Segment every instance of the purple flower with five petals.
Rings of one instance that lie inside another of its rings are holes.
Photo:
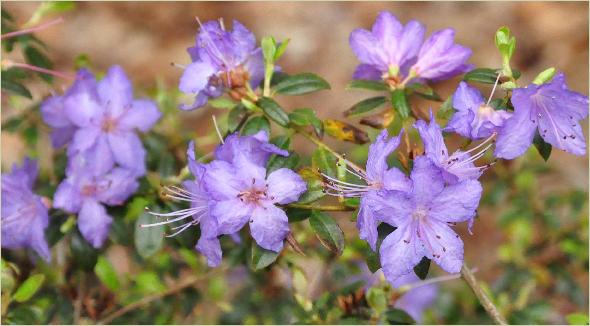
[[[388,156],[398,147],[403,129],[397,137],[388,138],[387,130],[383,130],[379,135],[373,144],[369,145],[368,158],[365,172],[346,161],[346,167],[349,172],[365,181],[367,185],[358,185],[339,180],[324,174],[325,186],[329,189],[334,191],[333,195],[337,196],[354,197],[360,197],[360,204],[357,221],[357,227],[359,230],[359,237],[367,241],[373,250],[376,250],[377,234],[377,226],[381,220],[380,216],[376,215],[372,207],[384,198],[379,194],[383,190],[391,190],[408,191],[410,187],[409,179],[397,167],[389,168],[387,161]]]
[[[494,155],[499,158],[513,159],[523,154],[531,145],[537,129],[542,138],[548,143],[555,147],[575,155],[584,155],[586,151],[586,144],[581,126],[579,122],[588,116],[588,97],[576,92],[571,91],[568,87],[563,73],[558,73],[550,82],[540,85],[530,85],[524,88],[514,88],[511,100],[515,110],[511,118],[507,121],[499,132]]]
[[[473,140],[490,137],[493,133],[497,133],[507,119],[511,116],[510,112],[503,110],[495,110],[485,102],[484,98],[476,88],[470,87],[467,83],[462,81],[459,85],[453,96],[453,107],[457,110],[443,131],[455,132],[462,136]]]
[[[429,157],[442,171],[443,176],[446,182],[451,184],[468,179],[478,179],[485,170],[490,167],[493,163],[487,164],[483,166],[475,166],[473,162],[482,157],[485,153],[492,145],[492,141],[494,134],[477,146],[465,152],[458,150],[450,155],[444,142],[441,128],[435,120],[432,111],[430,111],[430,123],[428,124],[422,120],[417,121],[414,126],[418,131],[425,147],[425,155]],[[469,154],[475,152],[472,156]]]
[[[350,46],[361,63],[356,69],[353,76],[354,79],[384,80],[392,87],[421,79],[435,81],[447,79],[471,69],[471,65],[464,64],[471,55],[471,50],[467,48],[454,43],[454,31],[450,29],[444,29],[433,34],[423,43],[425,27],[414,19],[403,26],[394,15],[386,11],[381,11],[378,16],[370,31],[363,29],[357,29],[352,32],[349,39]]]
[[[121,205],[129,196],[135,192],[139,185],[135,178],[134,172],[123,168],[114,168],[108,174],[96,175],[86,167],[82,161],[75,161],[67,173],[67,178],[60,183],[54,195],[54,206],[70,213],[78,213],[78,227],[84,238],[96,248],[101,247],[106,239],[113,219],[107,212],[103,204],[110,206]]]
[[[225,89],[240,89],[246,87],[248,82],[252,90],[256,88],[264,78],[264,65],[262,52],[260,47],[256,48],[256,37],[244,26],[234,19],[232,32],[226,31],[222,23],[217,21],[209,21],[202,25],[196,39],[196,45],[188,49],[192,62],[185,70],[180,80],[179,88],[184,93],[196,95],[196,99],[192,105],[180,105],[181,110],[193,110],[206,104],[209,98],[221,97]]]
[[[482,188],[479,182],[474,180],[464,180],[452,185],[446,185],[439,168],[426,156],[419,156],[414,161],[414,166],[410,176],[412,184],[411,191],[407,192],[397,191],[387,191],[383,194],[386,200],[380,202],[374,209],[384,215],[384,222],[398,228],[385,238],[380,248],[380,255],[383,271],[388,281],[393,283],[401,276],[412,272],[414,266],[424,257],[431,259],[437,263],[442,269],[450,273],[456,273],[460,271],[463,261],[463,242],[455,232],[448,226],[460,222],[467,221],[474,218],[482,192]]]
[[[38,166],[36,161],[26,158],[23,164],[20,168],[13,164],[12,173],[2,173],[1,180],[2,203],[1,230],[2,237],[1,247],[13,249],[27,247],[32,249],[48,263],[51,259],[50,250],[46,240],[44,232],[48,225],[49,219],[47,209],[40,196],[33,193],[32,188],[38,173]]]
[[[132,85],[122,69],[118,66],[113,66],[109,70],[105,78],[94,86],[93,77],[86,74],[84,78],[92,79],[84,83],[83,91],[74,91],[63,96],[63,112],[76,129],[67,151],[70,157],[81,155],[88,164],[88,168],[93,170],[96,175],[106,173],[117,163],[122,167],[134,172],[137,177],[145,174],[145,150],[135,130],[146,132],[160,119],[161,114],[154,102],[146,99],[133,100]]]
[[[265,168],[249,160],[247,156],[241,153],[236,153],[232,163],[216,160],[210,163],[204,177],[205,188],[214,201],[211,210],[211,215],[217,219],[219,234],[234,234],[249,222],[251,234],[259,246],[265,249],[280,252],[283,247],[283,242],[289,232],[288,218],[283,210],[275,205],[283,205],[296,201],[306,190],[306,184],[298,174],[289,169],[283,168],[274,171],[267,176]]]

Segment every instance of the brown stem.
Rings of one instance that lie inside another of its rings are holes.
[[[461,275],[478,299],[480,303],[484,308],[488,314],[494,321],[496,324],[503,325],[507,325],[507,322],[498,310],[498,309],[490,299],[479,285],[472,271],[468,268],[466,264],[464,263],[461,270]]]
[[[152,302],[167,296],[174,294],[183,290],[206,278],[215,272],[216,273],[221,273],[223,270],[216,269],[204,275],[192,275],[184,279],[183,281],[163,292],[145,297],[133,303],[123,307],[97,322],[97,324],[108,324],[117,318],[129,312],[144,306]]]
[[[308,209],[324,211],[353,211],[357,208],[351,206],[335,205],[318,205],[298,204],[289,204],[285,207],[295,208]]]

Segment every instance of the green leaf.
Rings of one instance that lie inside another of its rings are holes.
[[[27,98],[32,99],[32,95],[28,89],[26,87],[19,83],[14,81],[7,78],[6,78],[4,73],[2,73],[1,80],[1,86],[2,90],[8,91],[13,93]]]
[[[145,212],[146,208],[150,203],[150,201],[144,197],[141,197],[137,196],[139,197],[134,197],[132,201],[128,204],[127,205],[127,211],[124,217],[125,220],[129,222],[131,221],[135,221],[141,214]]]
[[[287,127],[290,121],[288,115],[280,106],[277,102],[270,98],[266,97],[261,97],[257,103],[262,109],[267,116],[281,126]]]
[[[385,238],[387,236],[394,231],[396,228],[385,223],[382,223],[377,226],[378,236],[376,246],[376,252],[369,249],[366,253],[366,257],[367,265],[372,273],[376,272],[381,267],[379,254],[380,247],[382,242]]]
[[[158,222],[162,220],[144,211],[144,213],[140,215],[135,224],[135,235],[134,233],[135,246],[140,256],[144,258],[148,258],[154,254],[161,248],[164,234],[164,227],[163,225],[147,227],[142,227],[140,226]]]
[[[262,116],[254,116],[248,120],[242,129],[242,135],[251,135],[255,134],[261,130],[265,130],[270,136],[270,123],[266,117]]]
[[[387,85],[380,81],[368,80],[353,80],[348,84],[346,88],[347,90],[352,89],[361,89],[375,91],[386,91],[390,89]]]
[[[43,2],[37,9],[33,14],[29,20],[25,25],[25,27],[36,25],[41,21],[44,17],[52,14],[65,12],[71,10],[75,8],[75,3],[72,1],[50,1],[46,2]]]
[[[92,271],[96,263],[98,256],[97,250],[92,247],[82,236],[79,231],[71,232],[72,237],[70,246],[74,260],[76,265],[83,270],[88,272]]]
[[[374,310],[377,315],[381,315],[387,308],[388,302],[389,301],[386,294],[384,290],[380,288],[373,287],[368,289],[366,293],[366,299],[369,306]]]
[[[307,184],[307,189],[305,193],[301,195],[297,203],[307,204],[315,201],[325,196],[322,179],[317,171],[317,167],[315,169],[311,167],[306,167],[299,170],[298,172]],[[313,166],[317,166],[317,161],[315,163],[312,161]]]
[[[264,60],[265,62],[270,63],[274,62],[274,60],[276,52],[276,42],[273,37],[267,36],[268,37],[263,37],[261,40],[261,46],[263,54]]]
[[[244,123],[248,117],[248,113],[246,109],[243,105],[239,104],[229,111],[227,123],[228,125],[228,132],[232,133],[238,130]]]
[[[289,156],[285,157],[281,156],[275,156],[274,160],[269,160],[267,164],[267,175],[281,168],[287,168],[292,170],[296,168],[299,163],[300,159],[299,154],[292,152]]]
[[[312,121],[312,120],[317,119],[319,120],[316,115],[314,111],[310,108],[300,108],[293,110],[293,112],[289,113],[289,118],[291,123],[300,126],[307,126],[311,125]]]
[[[313,210],[309,219],[310,226],[315,232],[321,243],[328,249],[337,255],[341,255],[344,249],[344,235],[339,226],[332,217],[320,211]]]
[[[41,274],[36,274],[31,276],[26,280],[22,283],[16,291],[12,298],[16,301],[21,303],[29,300],[39,289],[43,283],[45,279],[45,275]]]
[[[468,81],[481,83],[488,84],[495,84],[498,74],[498,70],[489,68],[478,68],[470,71],[464,75],[463,80]]]
[[[318,147],[312,155],[312,165],[313,169],[317,171],[318,169],[330,176],[335,176],[336,159],[331,153],[322,147]]]
[[[280,254],[273,251],[267,250],[258,246],[256,243],[252,243],[251,258],[250,265],[253,270],[259,270],[264,268],[275,262],[279,255]]]
[[[227,98],[223,97],[219,97],[217,98],[209,99],[208,104],[215,108],[220,109],[232,109],[236,107],[237,103]]]
[[[429,271],[430,265],[431,260],[426,257],[423,257],[419,263],[413,268],[415,274],[422,280],[424,280],[427,276]]]
[[[412,317],[406,312],[403,310],[395,308],[391,309],[385,313],[385,317],[388,323],[392,325],[409,325],[414,324],[416,323]]]
[[[274,57],[274,60],[275,62],[279,60],[280,58],[284,53],[290,41],[290,39],[286,39],[285,41],[281,42],[277,49],[276,50]]]
[[[566,315],[566,318],[568,322],[568,324],[573,325],[588,325],[589,323],[589,318],[587,314],[579,313],[574,313]]]
[[[294,75],[287,77],[278,83],[274,87],[274,91],[279,94],[290,95],[300,95],[331,88],[327,81],[315,74],[311,73],[301,73],[303,74]]]
[[[547,162],[551,154],[552,149],[552,145],[548,143],[546,143],[542,137],[537,133],[534,138],[533,143],[541,156]]]
[[[377,96],[379,97],[374,97],[363,100],[357,103],[350,108],[344,112],[344,115],[348,117],[361,115],[372,111],[380,107],[387,102],[386,97],[382,96]]]
[[[498,29],[495,35],[495,43],[503,58],[505,58],[507,61],[511,59],[515,49],[516,41],[515,37],[511,37],[511,33],[509,27],[503,26]]]
[[[78,70],[82,68],[90,68],[91,63],[90,58],[88,54],[83,53],[76,56],[76,58],[74,60],[74,65],[76,69],[77,70]]]
[[[452,105],[452,96],[449,96],[443,103],[439,109],[436,114],[436,118],[440,119],[449,120],[452,116],[454,112]]]
[[[543,84],[551,80],[555,74],[556,73],[556,69],[552,67],[545,70],[540,73],[534,78],[533,83],[539,85]]]
[[[42,53],[36,48],[32,46],[27,46],[24,51],[24,55],[27,62],[28,63],[35,66],[48,69],[51,69],[53,65],[49,59]],[[51,83],[53,76],[46,74],[42,73],[37,73],[46,81]]]
[[[94,268],[95,273],[105,286],[111,291],[115,292],[119,289],[120,285],[118,277],[116,272],[110,262],[104,257],[100,256],[98,259],[97,263]]]
[[[409,105],[405,91],[401,89],[399,89],[392,92],[391,97],[391,102],[393,107],[403,120],[407,119],[410,115],[411,110]]]
[[[419,83],[415,83],[405,88],[408,90],[412,93],[414,93],[419,96],[426,99],[433,101],[442,102],[442,98],[430,87],[427,85]]]

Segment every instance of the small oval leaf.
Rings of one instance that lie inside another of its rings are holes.
[[[256,243],[252,243],[251,260],[251,267],[255,270],[259,270],[264,268],[275,262],[279,255],[280,254],[273,251],[267,250],[258,246]]]
[[[120,286],[119,280],[116,272],[110,262],[104,257],[100,256],[98,259],[94,269],[95,273],[104,285],[109,289],[114,292],[118,290]]]
[[[407,119],[410,115],[410,108],[405,91],[400,89],[394,91],[391,95],[391,99],[392,105],[395,110],[400,116],[403,120]]]
[[[322,212],[313,210],[309,219],[310,225],[316,234],[321,243],[328,249],[337,255],[341,255],[344,249],[344,235],[338,224],[337,224],[332,217]]]
[[[42,284],[46,276],[42,274],[36,274],[31,276],[26,280],[22,283],[13,296],[14,300],[21,303],[27,301],[38,291]]]
[[[346,117],[355,116],[361,115],[372,111],[380,107],[387,102],[387,98],[383,96],[374,97],[363,100],[357,103],[343,113]]]
[[[387,91],[389,88],[386,84],[380,81],[368,80],[353,80],[347,85],[346,89],[360,89],[376,91]]]
[[[256,116],[249,119],[244,126],[241,131],[242,135],[251,135],[255,134],[259,131],[261,130],[265,130],[269,135],[270,133],[270,123],[266,117],[262,116]]]
[[[283,110],[277,102],[270,98],[264,97],[259,99],[257,103],[262,109],[267,116],[281,126],[287,127],[290,121],[288,114]]]
[[[274,86],[274,91],[279,94],[290,95],[300,95],[326,89],[330,89],[330,85],[327,81],[315,74],[311,73],[303,73],[296,75],[290,76],[284,79],[278,83]]]
[[[146,212],[145,212],[136,220],[135,227],[135,244],[137,251],[141,257],[146,258],[150,257],[158,251],[162,245],[164,233],[164,226],[160,225],[159,226],[141,227],[144,225],[159,222],[162,220]]]

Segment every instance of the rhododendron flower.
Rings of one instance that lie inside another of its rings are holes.
[[[478,179],[485,170],[490,167],[493,163],[487,164],[483,166],[475,166],[473,162],[482,157],[485,153],[493,144],[491,142],[495,134],[491,136],[479,145],[465,152],[458,150],[450,155],[444,142],[441,127],[437,124],[431,110],[430,115],[430,123],[420,120],[415,123],[414,127],[418,130],[425,147],[425,155],[429,157],[442,171],[445,181],[452,184],[467,179]]]
[[[404,293],[400,298],[395,301],[394,307],[401,309],[408,313],[418,324],[422,323],[423,311],[431,306],[435,301],[438,295],[438,286],[432,283],[415,287]],[[412,272],[400,277],[391,284],[395,288],[399,288],[405,285],[419,282],[421,280]]]
[[[376,202],[384,199],[378,194],[382,190],[394,190],[407,191],[410,187],[409,179],[397,168],[389,168],[387,162],[388,156],[398,147],[403,129],[397,137],[388,138],[387,130],[383,130],[379,135],[373,144],[369,145],[368,158],[365,172],[352,166],[346,161],[346,168],[349,172],[365,181],[367,185],[357,185],[336,179],[324,174],[325,186],[332,191],[334,196],[357,197],[361,198],[357,222],[360,238],[366,240],[374,251],[376,250],[377,234],[377,227],[380,220],[378,216],[375,216],[373,208]]]
[[[507,119],[511,116],[510,112],[503,110],[496,110],[487,104],[479,91],[475,88],[471,87],[466,83],[462,81],[453,95],[453,106],[456,110],[452,118],[444,129],[444,131],[455,132],[462,136],[473,140],[490,137],[493,133],[497,133]]]
[[[209,98],[214,98],[222,95],[225,89],[232,89],[243,92],[247,86],[255,89],[264,78],[264,65],[262,52],[260,47],[256,48],[256,37],[244,26],[234,19],[232,32],[226,31],[222,23],[215,21],[210,21],[202,24],[196,38],[196,46],[187,49],[193,62],[187,66],[180,80],[179,89],[185,93],[195,95],[196,99],[192,105],[180,105],[181,110],[193,110],[206,104]]]
[[[403,26],[394,15],[386,11],[381,11],[378,16],[370,31],[363,29],[357,29],[352,32],[349,40],[351,48],[361,63],[356,69],[353,76],[354,79],[384,80],[393,87],[401,83],[406,83],[413,79],[442,80],[467,71],[472,67],[465,64],[471,55],[471,50],[454,43],[454,32],[451,28],[436,32],[423,43],[425,27],[414,19]]]
[[[563,73],[558,73],[550,82],[540,85],[532,84],[524,88],[514,88],[511,100],[515,110],[512,118],[508,119],[498,134],[495,152],[496,158],[513,159],[523,154],[530,146],[537,130],[542,138],[548,143],[555,147],[575,155],[584,155],[586,151],[586,144],[581,126],[579,122],[588,116],[588,97],[576,92],[569,90]]]
[[[452,185],[445,185],[441,171],[428,156],[419,156],[414,161],[414,166],[410,176],[411,182],[411,191],[406,192],[398,191],[385,191],[384,196],[386,200],[378,202],[379,206],[374,209],[385,217],[382,221],[398,228],[383,240],[380,249],[381,266],[386,277],[389,282],[395,282],[400,276],[413,272],[414,266],[418,264],[424,256],[436,262],[444,270],[450,273],[456,273],[460,271],[463,261],[463,242],[449,225],[470,220],[475,216],[481,195],[482,188],[479,182],[474,180],[465,180]]]
[[[282,168],[272,172],[267,177],[265,168],[254,163],[241,153],[237,153],[232,163],[219,160],[211,162],[204,177],[205,188],[215,201],[211,208],[211,213],[217,220],[219,234],[232,234],[240,230],[245,224],[249,223],[251,234],[260,247],[277,252],[281,251],[283,247],[283,241],[287,236],[289,232],[288,218],[283,210],[276,206],[290,203],[296,201],[306,190],[306,184],[298,174],[287,168]]]
[[[50,250],[46,240],[44,232],[48,225],[49,219],[47,209],[40,196],[36,195],[32,190],[35,181],[38,173],[38,166],[36,161],[26,157],[21,168],[13,164],[11,173],[3,173],[1,177],[2,206],[1,227],[1,247],[11,249],[28,247],[32,249],[48,263],[51,259]]]
[[[54,196],[54,207],[62,209],[70,213],[78,213],[78,227],[84,238],[96,248],[101,247],[106,239],[113,219],[107,212],[103,204],[111,206],[120,205],[132,194],[136,191],[139,185],[135,178],[134,172],[123,168],[115,168],[106,174],[100,175],[95,174],[80,162],[76,162],[76,166],[68,170],[67,178],[59,184]]]
[[[289,155],[288,151],[281,149],[273,144],[269,143],[269,138],[267,133],[265,130],[261,130],[252,136],[242,136],[237,133],[232,134],[226,137],[223,144],[217,147],[215,151],[215,159],[222,160],[231,163],[237,153],[241,153],[247,157],[251,162],[264,167],[272,154],[283,156],[287,156]]]

